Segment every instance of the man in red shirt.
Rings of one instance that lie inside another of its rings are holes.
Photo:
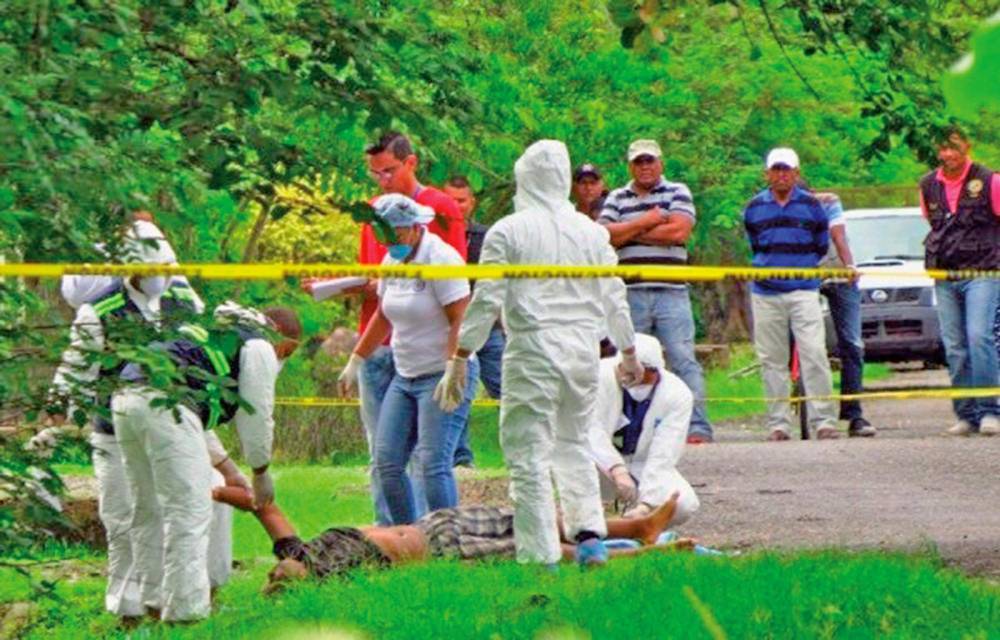
[[[436,188],[421,184],[416,175],[418,160],[408,136],[390,130],[365,150],[369,174],[379,187],[379,195],[397,193],[413,198],[417,203],[431,207],[436,213],[436,219],[428,225],[429,230],[436,234],[457,250],[463,259],[467,259],[466,224],[456,200]],[[361,403],[361,416],[371,455],[375,439],[374,429],[378,419],[378,412],[387,388],[395,373],[388,337],[386,342],[365,361],[359,376],[359,392]],[[362,224],[358,263],[364,265],[379,265],[388,250],[378,242],[370,224]],[[375,280],[370,280],[367,284],[343,291],[348,295],[362,295],[362,300],[358,330],[358,335],[362,335],[378,306]],[[391,517],[374,473],[370,476],[377,524],[387,526],[391,524]],[[421,487],[413,482],[419,518],[426,509]],[[311,291],[311,281],[303,284],[306,291]]]
[[[927,269],[990,271],[1000,269],[1000,175],[971,160],[969,139],[959,130],[954,128],[944,132],[938,144],[940,167],[924,176],[920,183],[920,199],[923,212],[931,227],[925,243]],[[935,285],[938,315],[952,384],[955,388],[996,387],[998,378],[998,358],[992,327],[1000,298],[1000,281],[987,276],[964,276],[960,279],[938,280]],[[1000,435],[1000,408],[997,397],[955,399],[953,405],[958,421],[945,432],[950,435],[963,436],[978,432],[983,435]]]

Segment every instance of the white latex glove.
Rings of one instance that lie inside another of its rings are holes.
[[[622,360],[617,369],[620,383],[626,387],[631,387],[641,383],[645,374],[645,369],[638,359],[633,349],[633,353],[622,353]]]
[[[224,476],[226,486],[243,488],[250,492],[254,490],[249,480],[240,470],[234,462],[229,457],[214,467]]]
[[[269,473],[266,470],[259,473],[254,473],[252,481],[252,488],[254,496],[253,501],[253,506],[255,510],[272,503],[275,495],[273,481]]]
[[[455,410],[463,401],[467,377],[467,358],[454,356],[447,361],[445,372],[435,389],[432,396],[444,412],[449,413]]]
[[[609,471],[613,482],[618,499],[627,504],[632,504],[636,502],[638,498],[638,488],[634,480],[625,465],[620,464],[615,466]]]
[[[338,378],[338,391],[342,397],[347,397],[352,395],[357,388],[358,378],[360,369],[366,359],[355,353],[352,353],[345,367]]]
[[[629,519],[634,518],[642,518],[646,517],[652,512],[652,508],[644,502],[640,502],[633,507],[627,510],[623,514],[623,518]]]
[[[60,427],[48,427],[39,432],[28,441],[25,446],[25,450],[33,452],[40,456],[45,457],[50,456],[58,443],[58,438],[62,430]]]

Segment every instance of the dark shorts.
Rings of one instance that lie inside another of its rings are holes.
[[[273,552],[279,559],[292,558],[304,563],[312,576],[322,579],[332,575],[343,575],[356,568],[363,567],[385,567],[391,562],[360,530],[354,528],[338,527],[329,529],[307,543],[295,536],[280,539],[274,542]]]
[[[413,524],[426,535],[431,556],[446,558],[475,559],[487,557],[513,557],[515,552],[513,525],[513,510],[504,507],[466,506],[436,510],[427,514]]]

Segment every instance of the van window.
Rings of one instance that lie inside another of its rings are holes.
[[[913,260],[923,260],[924,256],[923,242],[929,230],[929,226],[922,216],[918,214],[911,216],[887,216],[881,217],[847,218],[847,236],[856,264],[882,259]]]

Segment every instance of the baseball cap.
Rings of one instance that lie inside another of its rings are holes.
[[[647,155],[657,158],[662,157],[662,152],[660,146],[655,140],[647,139],[640,139],[633,142],[629,145],[627,157],[629,162],[631,162],[640,156]]]
[[[799,159],[797,154],[792,148],[775,148],[770,151],[767,156],[765,166],[769,169],[777,167],[795,169],[799,169]]]
[[[379,196],[373,203],[375,213],[393,227],[406,227],[416,224],[428,224],[434,220],[435,216],[433,209],[417,203],[409,197],[400,194],[392,193]]]
[[[579,166],[575,171],[573,175],[573,181],[577,182],[586,176],[590,176],[599,179],[603,176],[594,164],[586,163]]]

